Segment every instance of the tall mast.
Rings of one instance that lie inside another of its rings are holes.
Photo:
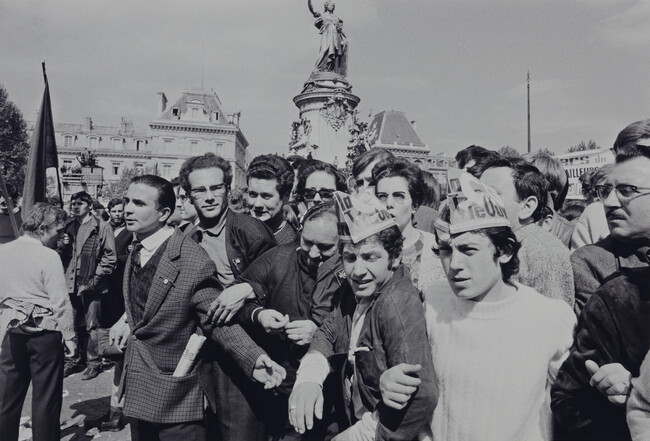
[[[528,70],[527,75],[527,129],[528,139],[527,150],[529,154],[531,151],[531,133],[530,110],[530,74]]]

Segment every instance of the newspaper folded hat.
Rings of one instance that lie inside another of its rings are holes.
[[[396,225],[394,220],[380,201],[373,195],[366,192],[361,193],[358,198],[343,192],[337,191],[334,193],[339,223],[338,227],[339,231],[339,238],[342,242],[357,243],[383,230]]]
[[[457,234],[478,229],[507,226],[511,225],[507,217],[503,202],[493,189],[478,180],[469,173],[462,173],[455,179],[454,186],[456,191],[448,194],[447,200],[450,210],[450,222],[448,223],[439,218],[434,223],[435,228],[449,234]]]

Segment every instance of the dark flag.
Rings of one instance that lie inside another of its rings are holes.
[[[42,64],[45,85],[45,89],[38,117],[32,137],[29,158],[26,169],[25,181],[23,193],[23,200],[22,209],[25,214],[38,202],[45,202],[47,193],[47,179],[46,170],[54,166],[57,170],[57,185],[60,193],[60,185],[58,181],[58,161],[54,127],[52,115],[48,81],[45,70],[45,63]]]

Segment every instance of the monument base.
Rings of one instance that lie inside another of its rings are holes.
[[[296,154],[307,157],[310,153],[312,157],[340,167],[344,167],[350,135],[348,129],[352,113],[359,103],[361,99],[350,92],[352,87],[344,76],[331,72],[316,72],[312,73],[310,77],[304,85],[302,92],[292,99],[299,110],[299,120],[294,122],[290,150],[291,154]]]

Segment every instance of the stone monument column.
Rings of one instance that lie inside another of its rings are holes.
[[[309,0],[308,6],[315,19],[315,24],[321,35],[321,44],[316,67],[303,87],[302,92],[292,99],[299,110],[299,118],[292,123],[291,140],[289,144],[290,153],[321,160],[341,167],[345,165],[349,135],[348,127],[354,110],[360,102],[360,98],[351,93],[352,87],[346,78],[347,64],[348,42],[342,28],[342,21],[334,13],[334,3],[330,1],[325,2],[323,13],[315,12]]]

